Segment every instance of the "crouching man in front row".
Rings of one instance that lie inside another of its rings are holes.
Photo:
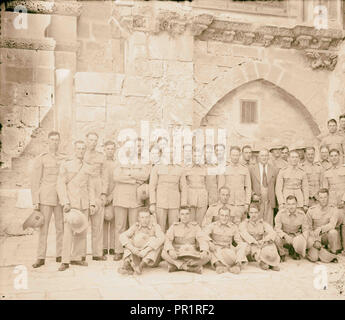
[[[118,272],[122,274],[141,274],[142,270],[145,266],[152,267],[157,267],[160,261],[160,256],[164,242],[165,236],[160,227],[155,221],[148,210],[142,208],[139,212],[138,221],[126,231],[120,235],[119,239],[124,248],[124,252],[122,265],[119,269]]]
[[[230,208],[224,207],[219,210],[219,220],[208,225],[204,229],[205,234],[209,237],[209,246],[211,254],[211,265],[215,268],[217,273],[223,273],[228,271],[237,274],[241,272],[241,263],[247,261],[245,257],[241,259],[238,254],[241,250],[244,244],[239,233],[237,225],[236,225],[230,221]],[[237,246],[233,246],[233,242],[236,242]]]
[[[309,228],[307,219],[303,210],[297,208],[297,198],[293,195],[289,195],[286,199],[286,208],[281,208],[275,218],[275,230],[277,234],[275,242],[279,252],[282,261],[286,261],[286,256],[289,255],[295,260],[299,260],[301,256],[304,258],[306,254],[307,241]]]
[[[244,253],[238,253],[241,255],[245,254],[249,260],[259,262],[260,269],[266,270],[271,269],[278,272],[280,270],[279,266],[280,258],[274,241],[276,237],[276,234],[271,226],[260,217],[260,210],[256,204],[252,203],[249,207],[249,219],[244,220],[239,226],[239,231],[242,238],[245,242]]]
[[[323,262],[337,262],[337,258],[336,253],[341,247],[339,231],[336,229],[338,221],[338,209],[334,206],[328,204],[329,197],[329,193],[328,189],[320,189],[318,193],[319,199],[319,204],[310,207],[307,213],[307,218],[309,226],[309,237],[307,243],[308,252],[307,257],[309,260],[314,262],[320,260]]]
[[[162,254],[162,258],[168,262],[168,271],[171,272],[179,270],[184,270],[189,272],[202,273],[202,266],[206,264],[210,259],[207,237],[202,231],[197,222],[191,220],[191,213],[189,207],[182,207],[180,210],[180,222],[176,222],[168,229]]]

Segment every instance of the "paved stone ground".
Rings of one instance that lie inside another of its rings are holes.
[[[345,257],[340,257],[340,263],[326,265],[328,272],[328,288],[324,290],[316,290],[313,285],[315,276],[314,269],[316,265],[305,260],[297,261],[289,260],[281,265],[281,272],[260,270],[255,263],[250,263],[239,275],[227,274],[219,275],[210,269],[205,267],[203,275],[192,274],[185,272],[168,273],[164,262],[155,270],[145,270],[142,276],[122,276],[116,271],[120,263],[112,261],[112,256],[108,256],[108,260],[103,262],[92,261],[89,254],[87,258],[89,267],[71,266],[69,270],[62,272],[57,271],[59,264],[55,262],[55,232],[54,227],[52,223],[48,239],[48,249],[46,265],[35,270],[30,266],[35,260],[35,256],[37,240],[37,231],[30,235],[9,237],[5,236],[0,236],[0,299],[114,299],[118,300],[135,299],[345,299],[344,287],[345,273]],[[16,290],[14,284],[16,275],[14,271],[17,265],[23,265],[27,267],[28,277],[28,288]]]

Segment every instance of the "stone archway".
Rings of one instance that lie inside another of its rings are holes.
[[[308,73],[303,79],[289,72],[269,63],[253,62],[248,62],[233,68],[218,77],[196,92],[194,99],[194,110],[193,121],[194,127],[199,127],[203,119],[213,107],[219,101],[232,91],[244,85],[257,80],[263,80],[274,85],[279,90],[285,94],[300,110],[316,136],[320,133],[320,125],[324,122],[328,115],[328,108],[320,107],[323,102],[316,99],[320,93],[324,92],[324,88],[321,83],[315,82],[312,77],[312,73]],[[318,101],[318,105],[313,102]]]

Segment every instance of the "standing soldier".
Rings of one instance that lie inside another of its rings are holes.
[[[109,183],[105,183],[108,188],[106,192],[107,193],[107,197],[104,210],[105,212],[104,216],[114,217],[109,221],[104,220],[103,229],[103,255],[108,255],[106,254],[114,255],[115,251],[115,216],[114,207],[112,204],[112,195],[115,185],[113,177],[113,173],[115,168],[115,161],[114,157],[115,151],[115,143],[112,141],[107,141],[104,145],[106,158],[105,167],[106,172],[109,176]]]
[[[270,160],[271,164],[279,171],[280,169],[285,168],[288,164],[288,162],[282,159],[281,154],[282,146],[280,145],[275,145],[269,150],[272,156],[272,157]]]
[[[339,150],[340,154],[340,163],[344,163],[345,142],[345,137],[337,132],[337,122],[335,119],[331,119],[327,122],[329,133],[322,138],[321,141],[320,145],[325,145],[330,149],[328,150],[335,149]]]
[[[179,210],[180,206],[185,206],[187,202],[187,188],[186,177],[184,169],[181,165],[173,164],[157,164],[152,169],[150,176],[149,186],[150,204],[150,212],[156,214],[157,223],[161,226],[162,231],[165,232],[167,228],[166,229],[167,221],[169,227],[175,222],[177,222],[179,218]]]
[[[248,168],[239,163],[240,155],[241,151],[239,147],[235,146],[230,148],[230,163],[226,166],[225,174],[219,175],[218,180],[218,187],[219,189],[224,186],[228,187],[230,190],[230,197],[229,202],[232,214],[236,216],[238,219],[243,220],[245,217],[245,213],[247,210],[250,203],[252,190],[251,187],[251,183],[250,174]]]
[[[327,146],[323,145],[321,145],[320,148],[320,162],[319,162],[325,171],[326,170],[333,166],[332,165],[329,160],[329,148]]]
[[[277,169],[272,165],[268,163],[269,155],[269,151],[266,149],[262,149],[259,153],[258,159],[258,163],[254,166],[250,166],[250,174],[253,194],[254,194],[260,197],[261,205],[260,209],[263,220],[273,226],[273,210],[276,206],[275,188],[277,173]]]
[[[207,237],[202,231],[199,225],[195,221],[191,221],[191,214],[188,207],[182,207],[180,210],[180,222],[175,222],[168,230],[166,234],[166,238],[162,254],[162,258],[168,262],[168,272],[173,272],[179,270],[184,270],[189,272],[202,273],[202,266],[206,264],[210,259]]]
[[[287,163],[289,155],[289,148],[287,146],[283,146],[281,150],[281,159],[285,161],[287,165]]]
[[[217,172],[215,172],[216,164],[213,160],[214,155],[213,154],[213,146],[209,144],[206,144],[204,150],[205,150],[206,176],[206,186],[208,193],[208,204],[211,205],[217,203],[218,199],[217,177]]]
[[[210,205],[205,215],[202,224],[203,228],[204,227],[218,220],[219,220],[219,211],[221,208],[225,208],[225,207],[231,210],[231,206],[229,205],[230,191],[228,187],[221,187],[219,190],[219,199],[217,203]],[[231,216],[231,211],[230,214],[230,219],[233,223],[236,220],[234,216]],[[239,220],[235,222],[238,224],[241,221]]]
[[[253,164],[252,150],[251,146],[247,145],[246,145],[242,147],[242,156],[240,162],[242,165],[248,168],[249,168],[249,166]]]
[[[186,148],[185,151],[185,155],[189,153],[191,154],[186,157],[191,157],[193,161],[189,166],[189,163],[185,163],[185,171],[187,186],[187,204],[190,208],[192,217],[192,221],[195,221],[201,226],[204,217],[207,210],[208,200],[208,195],[206,187],[206,168],[203,166],[201,164],[200,154],[195,147],[194,150]]]
[[[339,126],[338,133],[343,136],[345,137],[345,114],[343,114],[339,116]]]
[[[277,177],[276,188],[276,193],[280,210],[285,205],[285,201],[288,196],[292,195],[296,196],[297,200],[297,205],[299,208],[303,208],[306,213],[308,208],[309,198],[309,185],[307,176],[305,172],[300,168],[299,163],[299,154],[295,151],[290,151],[289,161],[289,165],[287,167],[280,170]]]
[[[340,235],[338,230],[336,230],[336,226],[338,218],[337,208],[329,203],[329,193],[328,189],[319,189],[319,203],[308,210],[307,217],[310,231],[307,244],[308,252],[307,258],[313,262],[319,259],[323,262],[330,262],[336,259],[336,252],[341,249],[340,240]],[[327,245],[328,250],[324,249]]]
[[[56,262],[61,262],[63,235],[63,216],[61,204],[59,204],[56,186],[60,165],[65,156],[58,152],[60,140],[60,133],[53,131],[48,134],[49,151],[38,156],[34,161],[31,179],[31,189],[33,204],[36,210],[40,211],[44,217],[44,223],[39,230],[39,235],[37,255],[37,260],[32,266],[33,268],[37,268],[45,264],[47,245],[47,239],[50,221],[53,213],[54,215],[56,234]]]
[[[337,227],[338,229],[342,223],[342,228],[341,232],[342,236],[342,245],[345,250],[345,188],[345,166],[341,164],[340,159],[340,152],[336,149],[332,149],[330,152],[330,160],[332,167],[325,171],[324,176],[323,183],[323,187],[329,189],[329,204],[334,206],[338,208],[338,216]]]
[[[305,257],[307,244],[309,225],[306,216],[303,210],[297,209],[297,198],[291,194],[286,200],[286,208],[281,209],[277,214],[275,218],[275,225],[274,229],[277,234],[275,241],[277,247],[282,261],[286,261],[286,255],[290,255],[295,260],[299,260],[300,256]]]
[[[91,166],[92,173],[91,174],[91,178],[93,181],[93,185],[95,189],[95,197],[97,201],[101,201],[103,207],[106,202],[106,194],[108,187],[106,186],[105,171],[105,157],[103,153],[96,151],[96,147],[98,142],[99,137],[96,132],[89,132],[86,136],[87,149],[84,157],[84,161]],[[90,216],[91,223],[92,245],[92,252],[93,260],[100,261],[106,260],[106,258],[103,254],[103,230],[104,210],[101,210],[99,206],[98,211],[91,215]]]
[[[314,162],[315,156],[315,148],[313,147],[307,147],[306,150],[306,157],[305,161],[301,164],[301,168],[306,172],[308,180],[309,186],[309,205],[310,207],[316,204],[318,192],[322,185],[323,177],[323,173],[324,171],[322,165]]]
[[[305,153],[306,149],[305,145],[303,141],[299,141],[297,144],[290,148],[290,152],[292,151],[296,151],[298,153],[299,157],[299,165],[301,165],[301,167],[305,160]]]
[[[127,159],[131,163],[125,164],[121,164],[121,158],[118,159],[119,163],[117,164],[113,173],[113,180],[115,184],[113,191],[113,204],[115,212],[115,248],[114,261],[121,260],[123,253],[123,248],[119,240],[119,235],[127,229],[127,223],[130,227],[137,222],[138,212],[143,203],[137,196],[137,189],[141,186],[148,182],[151,166],[148,164],[138,164],[136,160],[141,159],[142,147],[142,139],[137,139],[132,147],[127,152]]]
[[[204,232],[209,238],[209,245],[211,256],[211,264],[213,268],[215,268],[217,273],[223,273],[228,271],[237,274],[241,272],[241,264],[246,261],[245,257],[240,257],[238,253],[242,245],[243,241],[239,233],[238,227],[230,221],[230,210],[225,207],[224,209],[220,209],[219,220],[208,225],[204,228]],[[237,247],[234,247],[233,242],[236,242]]]
[[[75,147],[75,155],[73,159],[67,160],[61,165],[57,183],[57,190],[60,201],[63,207],[63,212],[67,213],[72,209],[80,210],[87,217],[90,209],[91,216],[95,211],[95,192],[94,179],[92,179],[90,173],[92,173],[93,168],[83,161],[84,155],[87,147],[83,141],[77,141],[74,143]],[[58,271],[63,271],[67,269],[70,263],[75,265],[86,266],[88,265],[84,258],[86,254],[87,228],[82,232],[73,235],[73,231],[69,223],[65,219],[62,256],[62,263]]]

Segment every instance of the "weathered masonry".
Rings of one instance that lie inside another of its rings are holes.
[[[115,138],[122,128],[133,127],[139,130],[141,120],[148,120],[151,128],[182,126],[228,129],[229,143],[264,142],[278,137],[282,143],[288,143],[302,135],[304,140],[315,141],[315,136],[325,129],[327,119],[345,112],[345,89],[344,0],[292,0],[270,1],[196,0],[192,2],[152,1],[28,1],[7,1],[1,8],[1,84],[2,162],[5,167],[14,167],[19,155],[29,158],[43,151],[42,139],[51,128],[61,131],[64,143],[62,147],[68,152],[72,140],[84,136],[87,131],[94,130],[100,133],[102,141]],[[321,13],[328,26],[319,30],[314,27]],[[19,18],[18,6],[23,6],[28,12],[27,16]]]

